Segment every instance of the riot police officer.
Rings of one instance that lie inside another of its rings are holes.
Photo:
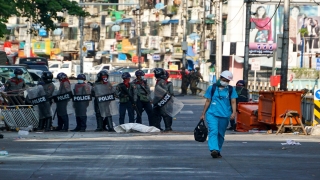
[[[187,89],[189,85],[189,73],[188,75],[184,67],[182,67],[181,70],[182,81],[181,86],[181,95],[187,95]]]
[[[171,131],[172,131],[172,127],[171,129],[173,119],[172,117],[165,113],[162,114],[164,115],[162,115],[165,126],[165,130],[166,132]],[[167,93],[168,93],[172,96],[174,96],[173,87],[173,83],[170,81],[168,81],[169,75],[169,74],[166,70],[165,74],[166,73],[165,79],[167,83]],[[169,107],[167,108],[173,108],[173,106]]]
[[[52,82],[53,78],[53,74],[49,71],[44,71],[41,76],[41,85],[42,85],[45,92],[46,97],[48,100],[48,102],[42,105],[39,105],[39,123],[38,130],[43,130],[44,127],[46,127],[46,131],[49,131],[51,128],[52,124],[51,105],[52,104],[51,99],[55,88],[53,83]],[[49,112],[49,114],[45,114],[44,112]],[[47,121],[44,120],[47,119]],[[47,124],[48,123],[50,124]]]
[[[161,107],[155,105],[161,100],[162,96],[160,92],[159,94],[157,91],[157,89],[163,90],[166,92],[168,92],[168,84],[166,80],[166,72],[164,69],[160,68],[155,68],[154,71],[155,76],[156,80],[155,91],[155,95],[153,100],[154,108],[153,106],[154,124],[153,126],[161,130],[163,130],[161,127],[161,116],[166,117],[166,115],[164,111],[163,111]],[[164,121],[166,121],[165,119]]]
[[[155,123],[151,122],[153,121],[152,117],[153,119],[152,113],[153,115],[152,106],[152,101],[150,89],[149,85],[148,85],[146,80],[143,79],[143,78],[145,74],[142,70],[138,70],[135,72],[136,78],[136,79],[131,82],[136,88],[137,90],[137,108],[140,114],[137,114],[136,123],[142,123],[142,119],[141,115],[142,111],[143,108],[146,112],[148,116],[149,125],[151,126]]]
[[[109,106],[111,106],[111,103],[115,103],[115,97],[114,95],[115,91],[112,86],[110,82],[108,81],[109,75],[107,71],[105,70],[101,70],[97,75],[97,79],[91,92],[92,92],[92,96],[95,97],[94,102],[94,109],[96,114],[97,128],[95,131],[102,131],[107,130],[110,132],[114,132],[112,116],[111,116],[113,109]],[[108,129],[106,129],[106,126],[108,126]]]
[[[134,107],[136,110],[136,106],[137,96],[136,87],[132,84],[130,84],[130,79],[131,75],[128,72],[124,72],[122,75],[123,82],[118,84],[116,88],[116,94],[120,101],[119,110],[119,115],[120,113],[119,120],[119,125],[124,124],[124,122],[126,111],[128,111],[129,121],[129,123],[134,123]]]
[[[7,92],[9,94],[18,94],[23,91],[22,90],[26,88],[26,85],[22,75],[23,73],[22,69],[18,68],[17,67],[14,71],[15,77],[13,77],[7,80],[5,84],[5,92]],[[10,105],[16,105],[21,103],[14,98],[12,98],[12,102],[10,102]],[[20,97],[23,101],[24,99],[23,95],[22,94]]]
[[[71,130],[72,132],[76,132],[81,131],[79,132],[84,132],[86,131],[87,123],[87,108],[89,105],[89,101],[91,101],[91,86],[86,83],[85,84],[86,76],[83,74],[79,74],[77,77],[78,82],[75,86],[74,89],[73,102],[73,106],[75,110],[76,121],[76,125],[77,124],[75,129]]]
[[[71,85],[69,80],[66,74],[64,73],[60,73],[57,75],[57,79],[58,79],[60,83],[59,88],[57,92],[57,94],[55,94],[54,100],[56,104],[56,110],[58,121],[58,127],[54,130],[57,131],[61,131],[65,132],[68,131],[69,127],[69,119],[67,109],[68,103],[70,100],[72,96]]]

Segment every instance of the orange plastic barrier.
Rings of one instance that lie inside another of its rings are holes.
[[[301,95],[304,93],[301,91],[268,91],[270,92],[261,91],[259,92],[260,96],[259,98],[258,117],[258,121],[264,123],[272,125],[280,125],[284,119],[280,117],[280,116],[288,110],[292,110],[297,111],[300,115],[300,119],[302,114],[301,111]],[[287,125],[289,124],[289,120],[286,120],[284,124]],[[293,122],[294,126],[297,122]]]
[[[256,114],[255,113],[256,110],[258,110],[258,103],[248,102],[249,103],[243,102],[242,102],[238,104],[238,111],[239,111],[237,115],[237,125],[236,130],[240,132],[246,132],[253,129],[264,130],[268,130],[266,124],[264,124],[258,121],[258,118]]]

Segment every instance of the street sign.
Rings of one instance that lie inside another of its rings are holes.
[[[160,55],[158,54],[154,55],[156,54],[153,55],[153,60],[160,60]]]
[[[260,70],[260,60],[256,59],[252,59],[251,68],[251,70],[257,71]]]
[[[316,70],[320,70],[320,58],[316,58]]]
[[[85,46],[82,48],[83,52],[86,52],[87,50],[86,46]]]
[[[315,90],[314,95],[314,100],[320,100],[320,89],[316,89],[318,90]]]

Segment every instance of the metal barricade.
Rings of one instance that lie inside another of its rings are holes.
[[[32,106],[25,105],[22,105],[18,106],[0,106],[1,112],[2,117],[3,117],[5,122],[7,126],[8,127],[12,129],[16,128],[20,128],[27,127],[31,125],[34,127],[38,127],[39,120],[37,114],[33,108]]]
[[[0,105],[2,119],[4,120],[6,126],[11,129],[18,128],[27,127],[31,125],[34,127],[38,127],[39,120],[37,114],[34,109],[32,105],[25,105],[24,96],[24,91],[20,90],[22,91],[8,92],[2,92],[0,93],[3,101],[1,107]]]

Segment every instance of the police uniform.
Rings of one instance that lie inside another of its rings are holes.
[[[106,127],[107,125],[108,127],[108,131],[114,131],[113,126],[113,122],[112,117],[110,113],[110,110],[107,111],[110,105],[110,102],[105,102],[106,107],[103,110],[103,112],[106,111],[109,113],[102,113],[107,115],[102,115],[98,101],[98,98],[95,98],[94,101],[94,109],[96,114],[97,128],[95,131],[100,131],[107,130]],[[106,90],[104,91],[109,93],[110,94],[115,93],[115,91],[112,86],[109,82],[105,83],[101,82],[102,81],[98,81],[94,83],[94,88],[92,88],[91,93],[94,98],[96,95],[95,91],[95,87],[98,85],[103,85]],[[105,95],[107,94],[102,94]]]
[[[187,95],[187,89],[189,85],[190,81],[189,80],[189,76],[183,68],[181,71],[182,80],[181,87],[181,94],[183,95]]]
[[[16,77],[14,77],[9,79],[8,79],[5,84],[5,92],[7,92],[7,94],[19,94],[19,93],[21,90],[26,88],[26,85],[24,80]],[[17,102],[15,98],[12,98],[12,101],[14,102],[10,102],[10,105],[16,105],[21,103],[18,100]],[[24,97],[22,96],[19,97],[23,100],[24,100]]]
[[[87,108],[89,105],[89,101],[81,101],[77,102],[73,102],[73,106],[75,110],[76,122],[77,124],[75,129],[71,131],[78,131],[83,132],[86,130],[87,124]],[[74,88],[74,95],[91,95],[91,88],[89,85],[85,83],[80,83],[82,84],[77,83]]]
[[[142,110],[143,108],[146,112],[148,117],[149,125],[152,126],[153,124],[153,112],[151,103],[152,101],[150,88],[146,80],[140,80],[136,79],[131,82],[132,86],[135,86],[137,90],[137,108],[140,114],[141,115],[137,115],[136,122],[141,124],[142,122]]]
[[[167,118],[168,117],[166,113],[160,108],[162,107],[154,107],[153,111],[154,119],[154,126],[159,129],[162,130],[161,125],[161,117]],[[163,79],[158,79],[156,85],[155,90],[157,86],[162,88],[163,89],[168,92],[169,90],[167,81]],[[162,97],[158,96],[155,95],[153,101],[154,106],[156,104],[160,101]],[[166,119],[163,120],[166,122]]]
[[[57,101],[56,104],[56,110],[58,121],[58,126],[56,129],[56,131],[68,131],[69,127],[69,119],[67,110],[68,102],[71,100],[69,99],[62,101]],[[69,81],[65,80],[61,82],[60,81],[60,86],[58,91],[58,95],[61,95],[71,92],[71,86]]]
[[[124,122],[126,111],[128,111],[129,121],[129,123],[134,123],[134,107],[132,106],[135,106],[137,99],[137,92],[136,88],[133,84],[129,83],[127,87],[124,83],[119,83],[116,87],[116,94],[119,99],[120,104],[119,107],[119,115],[120,113],[119,120],[119,125],[124,124]],[[129,96],[131,96],[133,101],[133,103],[130,99]],[[126,89],[126,91],[123,90]],[[129,94],[126,93],[128,92]]]
[[[41,121],[43,121],[42,124],[43,122],[46,128],[46,132],[47,131],[51,130],[52,122],[51,104],[51,98],[55,88],[53,84],[54,83],[46,83],[42,85],[45,92],[46,97],[48,101],[39,105],[39,124],[40,130],[43,129],[43,124],[42,126]],[[47,119],[47,121],[42,120],[44,119]]]

